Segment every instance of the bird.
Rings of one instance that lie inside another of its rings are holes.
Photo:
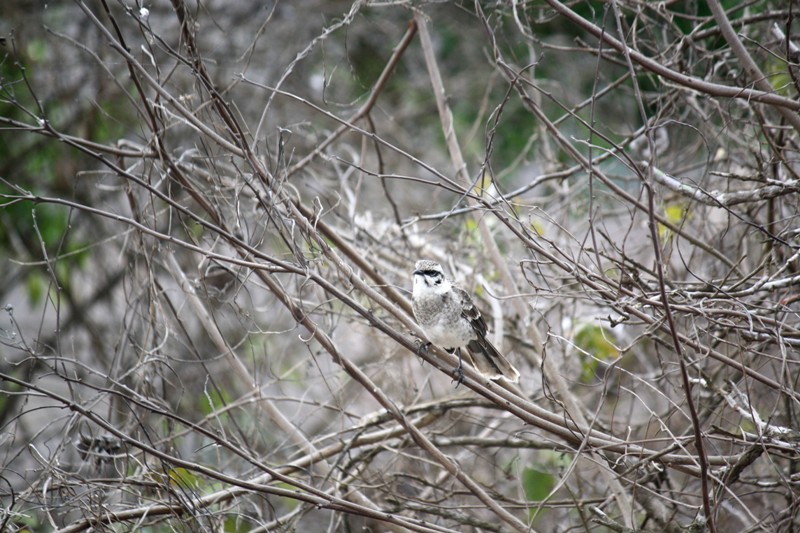
[[[241,287],[239,276],[232,268],[213,262],[202,272],[202,276],[195,283],[198,290],[212,303],[216,305],[226,303],[233,299],[236,293]]]
[[[454,371],[457,381],[456,387],[464,381],[461,349],[465,348],[476,370],[482,375],[492,380],[501,379],[514,383],[518,382],[520,373],[492,344],[487,338],[487,324],[468,293],[447,279],[440,264],[432,260],[422,259],[416,262],[413,274],[412,309],[416,320],[429,342],[421,348],[426,349],[432,343],[443,348],[449,353],[458,354],[458,365]]]

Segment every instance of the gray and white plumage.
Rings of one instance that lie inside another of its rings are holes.
[[[412,307],[416,319],[429,341],[451,352],[459,351],[459,367],[455,370],[460,374],[460,349],[465,347],[474,366],[481,374],[490,379],[502,378],[510,382],[518,382],[519,373],[486,337],[487,331],[486,323],[467,292],[451,283],[444,275],[442,268],[438,263],[428,260],[421,260],[416,263],[413,278]]]

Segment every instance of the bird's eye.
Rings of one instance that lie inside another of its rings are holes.
[[[441,284],[444,278],[441,272],[433,270],[425,271],[425,276],[431,280],[433,284],[437,285]]]

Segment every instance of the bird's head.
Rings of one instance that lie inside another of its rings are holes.
[[[445,277],[441,265],[436,262],[429,260],[418,260],[413,271],[414,287],[414,293],[418,294],[431,291],[437,293],[443,293],[450,290],[450,283]]]

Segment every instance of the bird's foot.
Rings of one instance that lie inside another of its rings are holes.
[[[428,350],[432,344],[431,342],[420,342],[420,343],[417,349],[417,355],[423,355],[427,354]]]
[[[459,358],[459,363],[457,367],[453,371],[452,373],[454,377],[453,381],[456,381],[456,385],[455,388],[459,388],[457,387],[464,382],[464,374],[461,361]]]

